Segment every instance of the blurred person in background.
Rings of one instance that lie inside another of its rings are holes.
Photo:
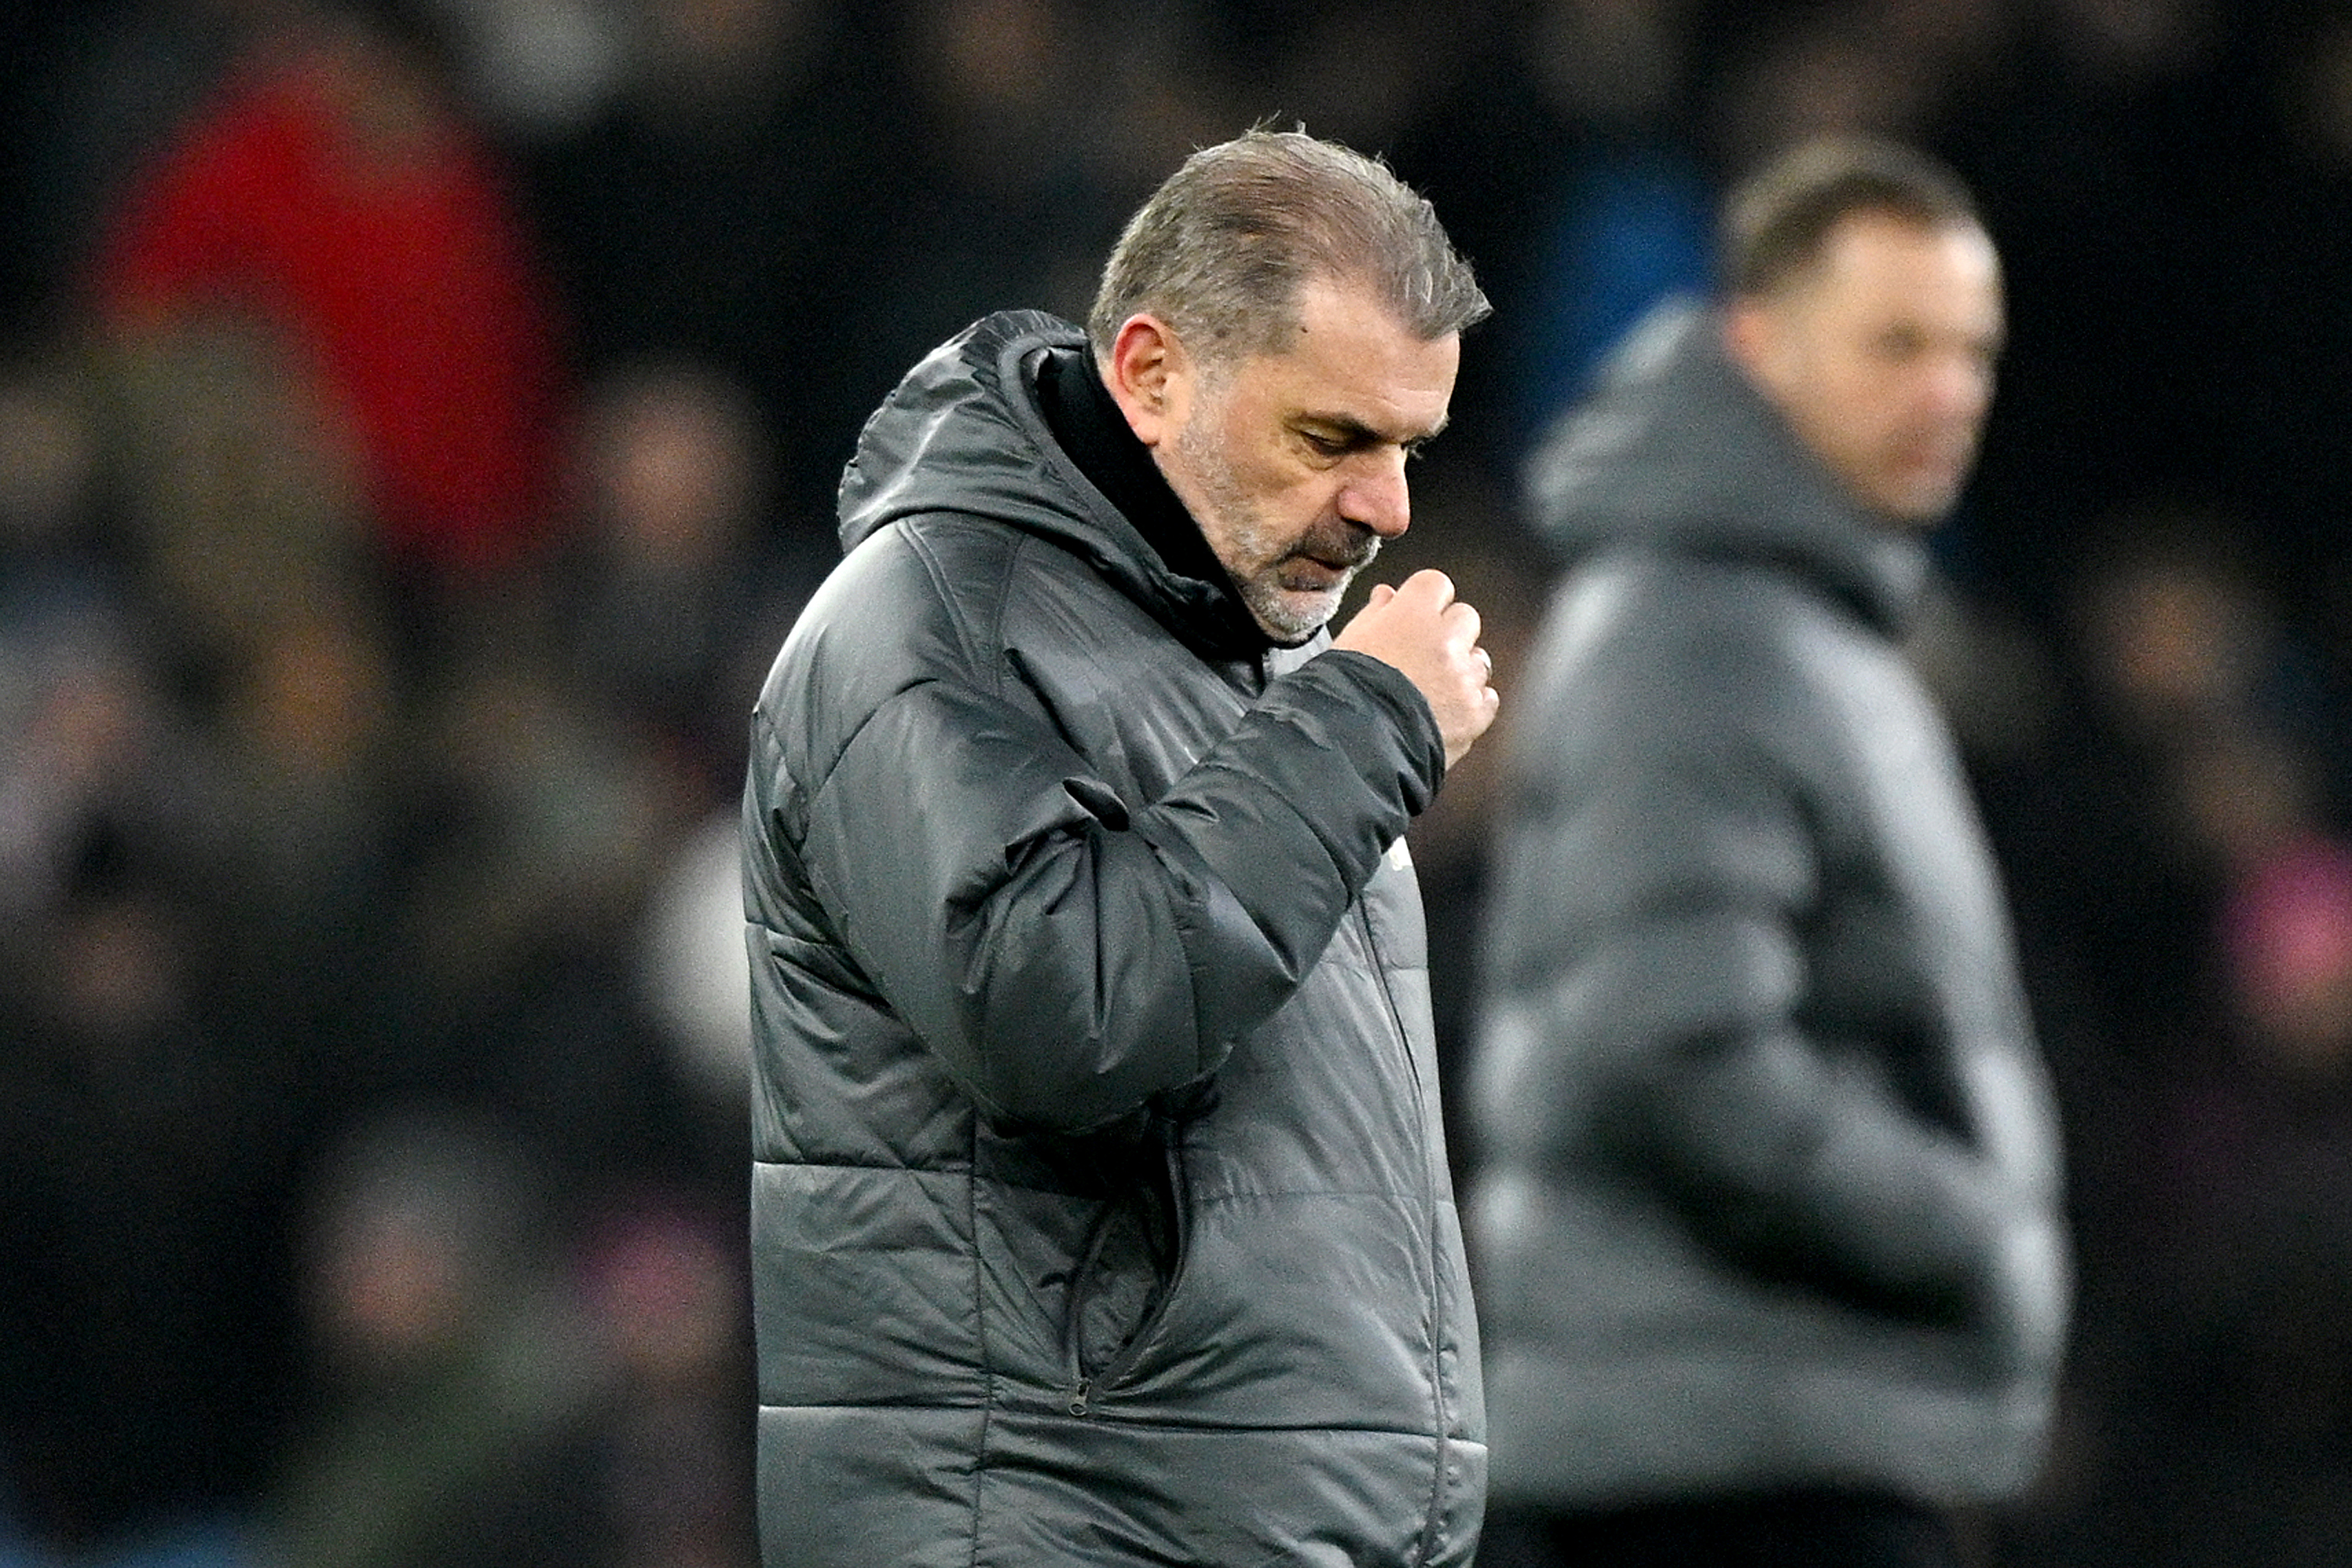
[[[546,584],[560,656],[572,680],[595,701],[668,752],[713,810],[735,805],[744,758],[743,716],[781,636],[837,553],[803,530],[777,524],[768,453],[775,443],[746,386],[721,370],[694,362],[649,362],[614,371],[589,385],[575,460],[582,516],[551,563]]]
[[[2342,832],[2278,807],[2296,792],[2291,754],[2241,756],[2222,794],[2243,795],[2260,816],[2286,827],[2199,908],[2210,917],[2191,964],[2198,1000],[2137,1058],[2114,1060],[2109,1068],[2128,1094],[2130,1160],[2104,1172],[2099,1247],[2084,1246],[2084,1268],[2105,1321],[2085,1326],[2090,1368],[2081,1467],[2022,1562],[2116,1562],[2164,1568],[2314,1568],[2342,1562],[2352,1531],[2352,846]]]
[[[2073,698],[2035,799],[2011,805],[2011,879],[2059,1027],[2045,1034],[2067,1116],[2079,1293],[2058,1450],[2032,1510],[2004,1523],[2003,1562],[2210,1568],[2338,1562],[2352,1528],[2346,1506],[2352,1395],[2343,1374],[2352,1237],[2346,1222],[2352,1121],[2347,902],[2338,704],[2263,552],[2268,541],[2242,514],[2177,501],[2119,510],[2079,561],[2068,620]]]
[[[252,1504],[280,1439],[297,1371],[288,1352],[293,1312],[283,1286],[288,1193],[297,1152],[274,1062],[222,1027],[213,984],[216,970],[204,905],[170,868],[102,838],[90,843],[64,900],[44,922],[31,966],[8,975],[0,1028],[7,1048],[0,1237],[11,1259],[0,1298],[0,1469],[15,1518],[0,1520],[0,1535],[20,1532],[37,1560],[103,1564],[169,1560],[206,1565],[243,1561]]]
[[[2179,506],[2120,511],[2082,552],[2069,606],[2066,646],[2078,688],[2069,722],[2074,742],[2052,762],[2051,804],[2012,879],[2022,900],[2057,909],[2084,986],[2110,1027],[2119,1058],[2108,1069],[2154,1063],[2212,994],[2211,924],[2226,887],[2328,805],[2327,778],[2315,767],[2335,721],[2320,697],[2316,655],[2301,646],[2261,559],[2250,521],[2231,513]],[[2226,786],[2232,762],[2260,754],[2299,755],[2293,770],[2258,769],[2272,785],[2258,791]]]
[[[226,1002],[253,1055],[284,1054],[315,1107],[331,1100],[385,958],[398,902],[395,859],[404,830],[404,687],[372,564],[365,512],[329,413],[278,341],[215,322],[178,331],[131,363],[98,356],[91,389],[104,416],[113,530],[143,639],[182,728],[165,761],[186,822],[182,851],[200,866]]]
[[[511,1568],[595,1563],[605,1526],[597,1477],[582,1458],[610,1373],[587,1317],[559,1267],[558,1211],[530,1148],[494,1124],[441,1106],[383,1110],[326,1152],[312,1180],[298,1260],[316,1402],[289,1445],[264,1519],[271,1561],[284,1568]]]
[[[96,401],[60,365],[35,357],[0,374],[0,1242],[11,1262],[0,1275],[0,1562],[208,1565],[243,1561],[247,1511],[278,1440],[296,1369],[287,1349],[293,1310],[282,1267],[290,1221],[285,1198],[301,1131],[283,1060],[241,1028],[234,955],[243,931],[209,874],[207,815],[184,763],[192,737],[151,606],[107,540],[110,518]]]
[[[1654,316],[1538,458],[1530,485],[1539,519],[1569,565],[1529,670],[1499,836],[1476,1077],[1472,1229],[1487,1341],[1496,1563],[1950,1565],[1962,1560],[1952,1506],[2017,1498],[2037,1473],[2051,1415],[2069,1292],[2054,1114],[2019,979],[2002,895],[1947,731],[1895,642],[1925,584],[1924,531],[1946,515],[1970,469],[2004,327],[1998,258],[1964,188],[1932,160],[1885,141],[1808,142],[1754,174],[1725,207],[1726,301]]]
[[[1484,1474],[1475,1340],[1440,1126],[1420,902],[1400,837],[1495,714],[1475,615],[1434,571],[1380,589],[1334,640],[1324,629],[1355,573],[1411,521],[1405,459],[1444,425],[1463,331],[1487,305],[1426,204],[1372,160],[1300,133],[1257,131],[1193,154],[1138,212],[1112,253],[1087,331],[1036,311],[991,315],[924,358],[872,418],[842,484],[843,562],[788,637],[756,710],[742,828],[754,1031],[752,1218],[762,1551],[772,1565],[1010,1562],[1467,1563],[1475,1546]]]
[[[555,304],[499,161],[453,96],[429,0],[320,1],[281,26],[259,30],[219,87],[153,153],[100,222],[86,279],[98,319],[133,361],[189,325],[230,321],[270,339],[293,374],[314,386],[358,479],[384,566],[429,603],[508,568],[538,547],[549,525],[567,379]]]
[[[753,1427],[743,1420],[742,1398],[750,1380],[744,1242],[740,1215],[719,1213],[690,1194],[657,1187],[621,1194],[591,1216],[581,1258],[584,1304],[609,1372],[606,1394],[588,1451],[607,1525],[611,1568],[752,1568],[758,1560],[753,1511]]]
[[[537,1135],[541,1152],[585,1180],[615,1167],[667,1169],[700,1156],[699,1119],[632,976],[640,918],[677,844],[706,808],[697,781],[656,739],[591,697],[535,634],[489,640],[447,668],[422,697],[410,743],[415,759],[407,814],[419,834],[403,856],[398,916],[381,1000],[384,1045],[356,1076],[353,1090],[370,1098],[425,1089],[490,1108],[509,1124]]]

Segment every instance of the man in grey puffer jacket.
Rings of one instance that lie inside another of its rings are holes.
[[[1299,133],[1255,132],[1194,155],[1135,216],[1109,264],[1087,332],[1035,312],[989,317],[919,363],[869,422],[841,488],[843,561],[795,625],[759,700],[744,809],[745,884],[756,1044],[752,1203],[761,1548],[768,1567],[1030,1568],[1044,1564],[1465,1564],[1475,1547],[1485,1485],[1477,1348],[1439,1122],[1423,920],[1402,833],[1496,711],[1475,614],[1434,571],[1380,588],[1335,640],[1323,630],[1351,575],[1409,521],[1405,457],[1445,422],[1463,330],[1486,305],[1425,204],[1375,163]]]
[[[2034,1475],[2050,1416],[2067,1300],[2054,1115],[2018,979],[2003,899],[1947,733],[1895,643],[1925,583],[1921,531],[1948,511],[1972,462],[2003,324],[1997,259],[1961,186],[1912,151],[1870,141],[1806,146],[1755,175],[1727,208],[1725,304],[1668,307],[1643,326],[1538,461],[1538,517],[1569,563],[1530,668],[1499,845],[1475,1079],[1478,1146],[1469,1216],[1486,1339],[1496,1563],[1955,1563],[1949,1506],[2014,1497]]]

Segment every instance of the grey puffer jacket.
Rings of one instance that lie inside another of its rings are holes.
[[[1444,748],[1425,701],[1396,670],[1359,654],[1236,638],[1204,584],[1175,576],[1055,445],[1034,397],[1039,356],[1084,343],[1075,327],[1024,312],[986,319],[919,364],[869,422],[841,491],[845,558],[796,624],[759,700],[745,807],[745,885],[756,1044],[752,1201],[762,1545],[768,1565],[1005,1568],[1053,1563],[1466,1563],[1484,1502],[1483,1419],[1476,1343],[1439,1123],[1422,913],[1401,834],[1440,781]]]
[[[1493,896],[1476,1062],[1471,1228],[1486,1331],[1495,1498],[1569,1510],[1799,1484],[1879,1487],[1930,1502],[2011,1496],[2035,1473],[2050,1415],[2068,1295],[2053,1110],[2017,976],[2005,903],[1947,733],[1894,641],[1926,580],[1919,542],[1862,516],[1727,359],[1714,316],[1684,306],[1653,320],[1536,468],[1538,514],[1570,563],[1522,689]]]

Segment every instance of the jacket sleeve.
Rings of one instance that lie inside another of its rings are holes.
[[[1237,1038],[1278,1009],[1311,969],[1384,852],[1430,798],[1444,767],[1442,742],[1425,703],[1402,674],[1360,654],[1328,651],[1274,682],[1237,725],[1156,802],[1125,802],[1037,710],[970,683],[933,678],[897,692],[866,721],[806,799],[798,856],[841,938],[887,1003],[982,1105],[1009,1121],[1075,1132],[1105,1123],[1217,1068]]]
[[[1491,1020],[1484,1116],[1501,1146],[1526,1161],[1604,1157],[1676,1208],[1691,1233],[1743,1265],[1931,1319],[1998,1326],[2019,1298],[2021,1279],[2054,1268],[2055,1231],[2017,1223],[2045,1205],[2002,1154],[2004,1141],[1927,1113],[1888,1071],[1901,1042],[1842,1037],[1810,1008],[1804,927],[1822,874],[1802,802],[1762,757],[1743,758],[1717,742],[1655,749],[1639,737],[1584,769],[1572,789],[1554,792],[1507,846],[1502,898],[1506,915],[1543,904],[1542,931],[1517,948],[1500,1016]],[[1981,1110],[2026,1088],[1983,1082],[1961,1087],[1963,1100]]]

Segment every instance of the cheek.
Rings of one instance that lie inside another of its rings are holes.
[[[1932,379],[1914,366],[1866,361],[1855,365],[1843,392],[1849,425],[1858,442],[1880,447],[1899,441],[1916,429],[1935,402]]]
[[[1262,522],[1278,529],[1313,519],[1337,488],[1337,480],[1331,474],[1312,470],[1285,455],[1258,448],[1240,450],[1229,470],[1236,490]]]
[[[1248,430],[1227,430],[1223,445],[1234,479],[1256,496],[1276,495],[1300,478],[1300,468],[1279,439],[1268,439],[1253,421]]]
[[[1906,419],[1900,379],[1887,374],[1885,368],[1857,357],[1845,357],[1817,366],[1809,401],[1811,427],[1819,443],[1849,459],[1866,458],[1882,450]]]

